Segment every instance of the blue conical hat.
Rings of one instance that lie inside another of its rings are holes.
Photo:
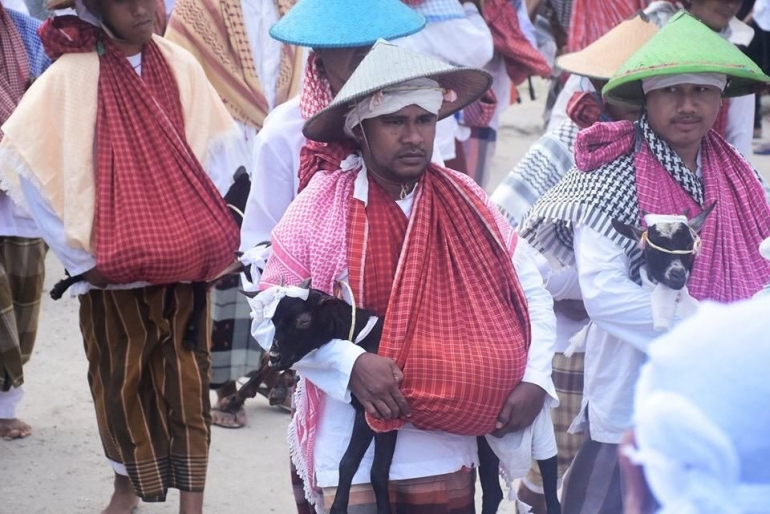
[[[644,101],[644,94],[642,90],[642,80],[653,77],[691,73],[717,73],[726,75],[729,80],[724,92],[725,97],[741,96],[752,93],[763,85],[770,83],[770,78],[752,61],[734,45],[690,15],[683,12],[676,15],[653,37],[624,63],[612,77],[602,92],[606,100],[612,103],[631,105],[641,105]]]
[[[424,17],[398,0],[301,0],[269,30],[273,38],[288,44],[316,48],[347,48],[372,45],[379,39],[395,39],[419,32],[427,23]]]

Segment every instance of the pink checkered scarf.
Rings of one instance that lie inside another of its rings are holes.
[[[398,262],[381,350],[404,367],[407,378],[402,390],[413,407],[412,423],[422,428],[474,434],[490,432],[505,397],[520,380],[525,369],[530,330],[525,297],[510,262],[517,240],[514,231],[470,178],[464,175],[432,165],[421,182],[403,248],[411,256]],[[364,263],[369,233],[366,210],[360,201],[352,198],[355,179],[361,169],[354,158],[345,160],[346,170],[319,174],[291,205],[272,235],[273,253],[262,277],[261,287],[279,284],[297,284],[311,275],[315,286],[332,295],[335,281],[348,273],[359,303],[367,307]],[[294,463],[308,487],[305,492],[314,496],[313,453],[321,394],[306,379],[297,398],[297,411],[290,428],[290,445]],[[443,391],[447,398],[460,391],[447,378],[460,376],[478,363],[467,355],[467,344],[485,341],[485,370],[462,380],[460,400],[476,393],[482,396],[465,405],[461,401],[437,402],[421,395],[421,388]],[[425,358],[436,355],[438,341],[443,361],[450,367],[462,362],[465,369],[443,372],[424,367],[428,361],[410,360],[408,346],[417,345]],[[448,211],[463,222],[440,234],[431,229],[436,221],[432,213],[445,216]],[[369,420],[378,430],[398,428],[403,423]],[[500,364],[494,381],[476,379],[489,376],[489,358]],[[439,337],[427,337],[427,330],[440,331]],[[431,313],[415,316],[421,305]],[[502,276],[511,288],[500,287]],[[430,323],[440,318],[440,327]],[[505,341],[504,345],[489,343]]]
[[[64,53],[100,51],[95,153],[96,210],[93,235],[97,266],[113,283],[148,282],[158,284],[212,280],[233,261],[239,238],[239,231],[223,199],[203,169],[186,140],[183,115],[176,83],[170,68],[154,41],[145,45],[142,52],[142,77],[137,75],[124,55],[100,29],[72,15],[48,19],[40,28],[39,34],[47,52],[53,59]]]
[[[770,233],[770,210],[762,186],[750,164],[716,132],[711,130],[704,139],[701,147],[702,185],[684,166],[680,159],[663,140],[652,131],[644,117],[639,123],[641,135],[631,122],[601,123],[582,131],[576,143],[576,165],[583,170],[594,170],[628,153],[639,141],[641,145],[634,158],[639,209],[644,212],[662,214],[682,214],[688,207],[691,217],[700,212],[704,206],[716,201],[716,207],[707,220],[701,232],[703,244],[687,286],[693,297],[700,300],[708,299],[723,302],[730,302],[749,298],[770,281],[770,264],[759,255],[759,245]]]
[[[0,127],[6,122],[13,112],[24,94],[27,84],[30,78],[30,67],[26,51],[19,33],[13,21],[0,4]],[[3,137],[3,133],[0,129],[0,141]]]

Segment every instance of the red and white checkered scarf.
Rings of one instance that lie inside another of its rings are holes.
[[[186,140],[183,116],[176,83],[168,65],[154,42],[147,43],[142,52],[142,76],[138,75],[124,55],[100,29],[73,16],[51,18],[42,25],[39,33],[48,54],[53,58],[69,52],[90,52],[98,49],[100,56],[95,152],[96,209],[93,238],[98,268],[114,283],[147,282],[161,284],[185,281],[195,282],[213,279],[231,263],[239,240],[238,229],[222,198],[200,164]]]
[[[316,172],[321,170],[332,171],[339,169],[341,161],[355,151],[355,143],[351,141],[344,141],[325,143],[308,140],[300,151],[299,184],[298,192],[304,190]],[[300,96],[300,111],[303,119],[307,120],[330,104],[334,98],[329,82],[319,64],[320,57],[314,53],[310,53],[306,67],[302,90]]]
[[[641,146],[634,156],[636,186],[639,208],[642,212],[661,214],[681,214],[688,208],[690,216],[695,216],[706,206],[716,201],[716,207],[705,223],[700,235],[703,243],[688,282],[688,288],[692,296],[699,300],[709,299],[721,302],[730,302],[749,298],[770,282],[770,264],[759,255],[759,244],[770,235],[770,210],[762,186],[750,164],[714,130],[709,131],[701,146],[701,154],[703,201],[701,205],[689,194],[655,154],[663,155],[670,168],[681,165],[681,159],[655,134],[646,129],[648,136],[641,136]],[[639,133],[630,121],[610,123],[600,123],[582,131],[577,140],[575,152],[578,169],[593,170],[624,155],[637,144]],[[644,118],[640,123],[647,124]]]
[[[4,124],[16,108],[24,93],[30,77],[30,67],[28,57],[20,35],[13,21],[0,4],[0,127]],[[0,129],[0,141],[3,137],[3,133]]]
[[[404,373],[401,389],[412,410],[409,422],[423,430],[439,430],[462,435],[483,435],[491,432],[506,398],[523,377],[530,340],[530,327],[526,299],[511,262],[513,247],[508,245],[493,213],[468,184],[438,165],[430,164],[419,184],[413,210],[408,221],[399,207],[375,181],[369,180],[369,202],[366,207],[358,200],[352,201],[349,231],[350,279],[355,291],[363,274],[363,304],[386,318],[378,354],[394,360]],[[370,417],[367,422],[377,431],[388,431],[402,427],[404,420],[377,420]],[[364,255],[364,270],[359,266]]]
[[[550,76],[551,69],[544,57],[526,38],[520,26],[517,12],[510,0],[486,0],[484,5],[482,14],[492,34],[495,50],[502,55],[506,68],[507,73],[514,84],[519,85],[531,75],[545,78]]]

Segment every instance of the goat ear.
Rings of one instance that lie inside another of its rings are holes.
[[[644,229],[631,225],[623,223],[618,220],[613,218],[611,221],[613,228],[619,233],[624,236],[628,238],[636,241],[640,241],[643,233],[644,233]]]
[[[693,231],[697,233],[701,230],[707,218],[716,206],[716,201],[714,201],[703,210],[699,215],[692,219],[688,221],[688,224]]]
[[[312,278],[307,278],[300,283],[298,287],[304,289],[310,289],[312,284]]]
[[[683,216],[688,217],[689,219],[690,209],[689,207],[688,207],[686,208],[685,208],[683,212]]]
[[[279,287],[284,287],[284,278],[282,275],[279,282]]]
[[[239,292],[244,295],[250,298],[253,298],[257,296],[259,292],[257,291],[246,291],[242,289],[239,288]]]

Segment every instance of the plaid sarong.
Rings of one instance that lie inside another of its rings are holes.
[[[23,382],[22,366],[30,359],[36,336],[45,268],[44,263],[46,247],[42,239],[32,239],[16,237],[0,237],[0,391],[6,391],[11,387],[20,387]]]
[[[204,308],[194,321],[194,284],[175,284],[123,290],[92,290],[80,297],[80,325],[88,361],[88,377],[95,408],[98,428],[106,456],[112,461],[124,464],[137,496],[146,502],[164,501],[169,487],[190,492],[203,492],[206,479],[211,422],[209,392],[208,311]],[[204,329],[198,330],[195,349],[185,348],[183,340],[189,322],[199,322]]]
[[[168,64],[154,41],[147,43],[142,50],[142,76],[137,75],[123,53],[102,30],[72,15],[48,19],[39,30],[49,56],[56,57],[65,53],[88,53],[96,49],[100,56],[98,87],[99,98],[96,122],[95,163],[96,207],[93,235],[97,267],[114,283],[147,282],[161,284],[185,281],[198,282],[213,279],[234,260],[233,253],[238,248],[239,232],[224,201],[193,152],[186,137],[178,87]]]
[[[411,514],[475,514],[474,495],[476,473],[471,470],[463,470],[443,475],[406,480],[394,480],[390,482],[390,504],[393,512],[407,512]],[[376,504],[373,491],[370,484],[358,484],[351,487],[348,514],[376,514]],[[323,512],[328,512],[335,498],[336,488],[323,488]]]
[[[212,312],[211,354],[212,358],[211,389],[218,389],[228,382],[234,381],[245,376],[250,372],[260,368],[263,350],[251,334],[251,310],[245,296],[239,292],[240,276],[226,276],[217,282],[211,294]]]

